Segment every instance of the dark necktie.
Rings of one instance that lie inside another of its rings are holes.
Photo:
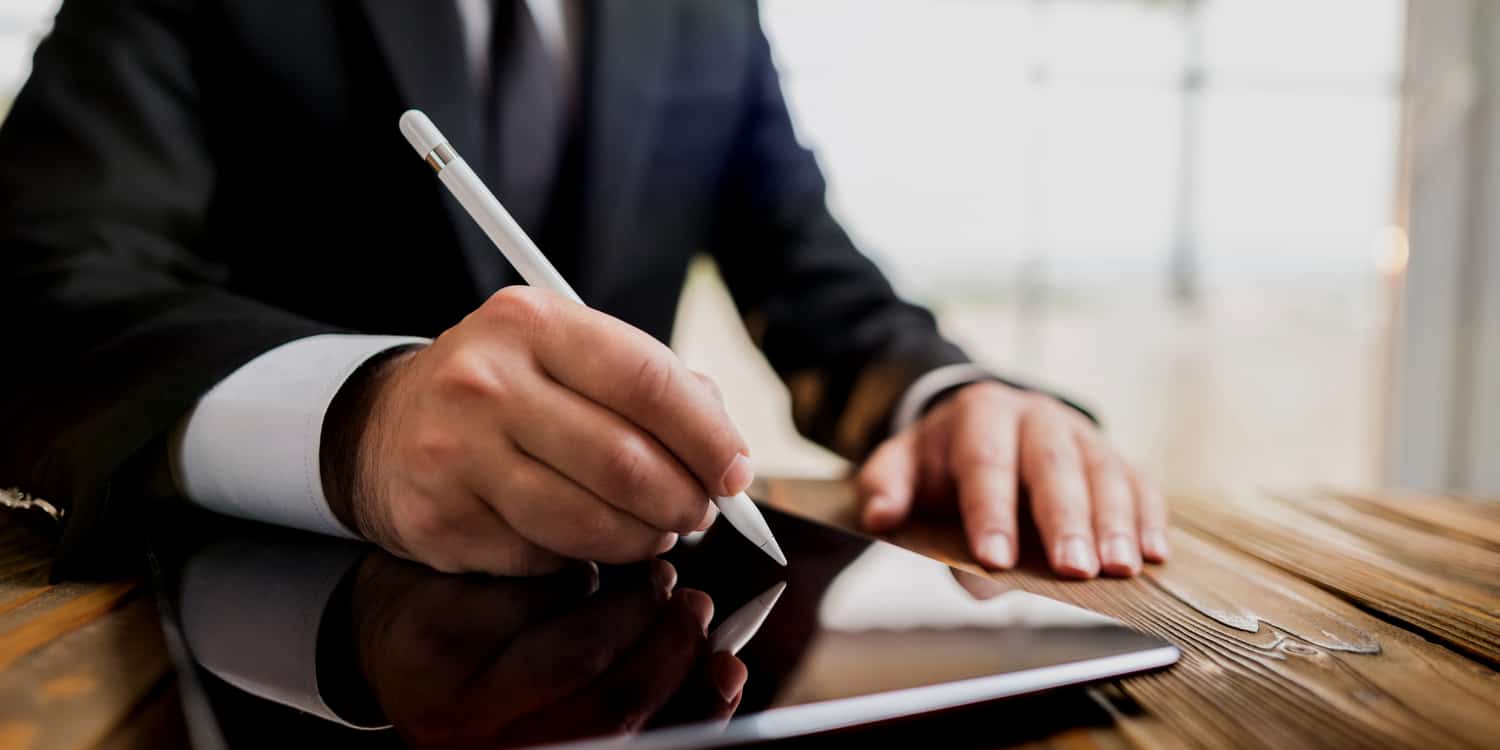
[[[557,177],[558,163],[568,130],[563,72],[548,53],[525,0],[495,0],[490,59],[491,88],[486,115],[489,162],[488,169],[497,196],[517,221],[534,238],[541,232]]]

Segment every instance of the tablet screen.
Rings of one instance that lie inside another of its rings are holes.
[[[326,741],[341,747],[522,747],[565,743],[699,747],[823,731],[1150,669],[1176,661],[1176,649],[1100,615],[1000,585],[887,544],[766,508],[765,514],[790,562],[778,567],[722,521],[654,562],[627,566],[578,565],[551,576],[523,579],[445,575],[363,545],[245,524],[216,524],[212,533],[196,529],[155,543],[169,644],[176,644],[189,723],[198,744],[253,748],[295,739],[298,745]]]

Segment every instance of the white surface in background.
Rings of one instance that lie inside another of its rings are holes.
[[[817,151],[831,182],[831,203],[860,243],[889,266],[910,294],[935,295],[966,279],[983,288],[1011,278],[1022,259],[1044,256],[1055,281],[1081,274],[1112,276],[1123,269],[1163,274],[1176,231],[1183,94],[1179,88],[1188,37],[1180,2],[1014,2],[882,0],[765,0],[763,14],[800,132]],[[1192,226],[1208,271],[1332,269],[1346,271],[1369,262],[1370,243],[1389,222],[1396,166],[1403,4],[1398,0],[1204,0],[1200,24],[1205,77]]]

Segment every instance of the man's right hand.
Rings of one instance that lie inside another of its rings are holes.
[[[684,366],[666,346],[624,322],[530,286],[501,290],[428,347],[400,354],[374,368],[359,388],[368,389],[346,425],[325,425],[325,434],[346,434],[356,441],[354,469],[346,488],[329,487],[330,503],[366,537],[397,554],[448,572],[480,571],[501,575],[529,575],[554,571],[569,557],[618,564],[648,558],[671,548],[679,534],[706,528],[715,516],[708,495],[733,495],[748,486],[753,476],[747,446],[726,413],[714,384]]]

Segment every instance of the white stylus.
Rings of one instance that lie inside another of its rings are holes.
[[[788,584],[783,581],[776,584],[737,610],[723,621],[710,636],[710,654],[722,651],[735,655],[755,636]]]
[[[442,182],[528,284],[549,290],[581,304],[581,299],[424,113],[418,110],[409,110],[400,117],[399,129],[419,155],[432,167]],[[713,501],[732,526],[751,542],[784,567],[787,561],[763,516],[747,495],[742,492],[732,497],[714,497]]]

